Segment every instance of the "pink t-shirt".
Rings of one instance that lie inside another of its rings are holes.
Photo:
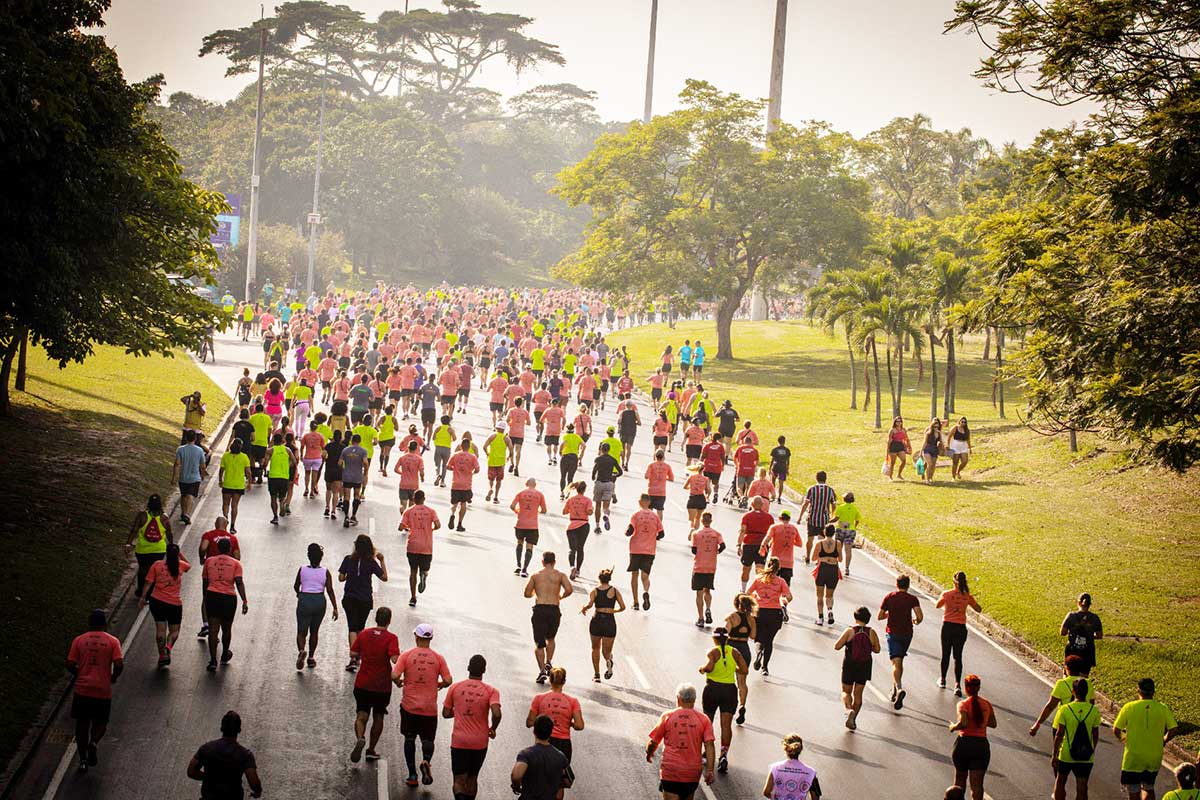
[[[770,554],[778,558],[781,568],[792,568],[794,564],[794,547],[803,543],[798,530],[794,524],[780,522],[771,526],[760,548],[760,552],[766,553],[769,549]]]
[[[943,618],[945,622],[965,624],[967,620],[966,613],[968,606],[976,606],[975,600],[972,595],[954,589],[941,593],[940,600],[944,614]]]
[[[86,697],[107,699],[112,697],[111,667],[113,663],[124,661],[119,641],[105,631],[89,631],[78,636],[73,640],[69,650],[68,661],[76,665],[77,673],[74,689],[76,694]]]
[[[650,733],[650,739],[662,747],[660,778],[665,781],[692,783],[700,780],[702,769],[702,753],[704,743],[714,741],[714,732],[711,721],[701,712],[693,708],[678,708],[662,715],[657,725]]]
[[[451,485],[451,490],[468,490],[472,488],[473,476],[478,469],[479,463],[477,457],[468,451],[459,451],[452,455],[446,463],[452,474]]]
[[[422,504],[409,506],[404,512],[401,519],[401,524],[409,531],[407,546],[407,552],[417,554],[432,554],[434,525],[441,523],[435,510],[428,506]]]
[[[508,381],[501,377],[495,377],[488,385],[491,403],[504,403],[505,393],[508,387]]]
[[[581,710],[579,700],[562,692],[549,691],[533,697],[530,708],[535,717],[544,714],[553,719],[554,725],[551,737],[555,739],[570,739],[571,731],[571,722],[575,713]]]
[[[420,473],[423,463],[421,456],[414,452],[407,452],[398,459],[397,466],[400,475],[399,488],[407,490],[416,490],[419,486]]]
[[[561,432],[566,415],[563,409],[557,406],[552,406],[544,411],[542,417],[542,421],[545,427],[545,434],[548,436],[559,436]]]
[[[171,575],[165,560],[156,561],[152,564],[145,581],[145,588],[154,585],[149,597],[171,605],[181,605],[181,581],[184,573],[190,569],[190,564],[181,557],[179,561],[179,573],[176,577]]]
[[[524,438],[524,434],[525,426],[531,421],[528,412],[522,407],[515,407],[509,410],[506,419],[509,429],[509,436],[515,438]]]
[[[576,494],[566,500],[564,505],[569,519],[567,530],[574,530],[586,524],[594,509],[593,503],[586,495]]]
[[[633,532],[630,537],[629,550],[631,554],[652,555],[656,554],[657,534],[663,530],[663,526],[656,513],[647,509],[641,509],[633,514],[630,520],[630,524],[633,528]]]
[[[203,577],[207,582],[207,589],[211,592],[230,595],[236,595],[235,579],[243,575],[241,562],[228,555],[216,554],[206,558],[202,571]]]
[[[489,714],[492,705],[500,705],[500,696],[498,690],[480,680],[468,679],[454,683],[449,687],[443,704],[444,708],[452,709],[454,713],[451,747],[463,749],[480,750],[487,748],[489,743]]]
[[[321,459],[325,442],[324,437],[319,433],[315,431],[310,431],[301,438],[301,442],[303,446],[303,459],[308,460],[312,460]]]
[[[647,467],[645,474],[648,484],[647,493],[652,496],[661,497],[666,495],[666,483],[674,480],[672,468],[666,461],[653,461]]]
[[[516,505],[516,528],[526,530],[537,530],[539,512],[545,510],[546,504],[544,495],[536,489],[527,488],[515,494],[514,501]]]
[[[694,473],[685,480],[684,486],[688,491],[690,495],[705,495],[709,491],[710,485],[709,479],[704,475],[700,473]]]
[[[401,653],[395,664],[392,676],[403,676],[401,708],[410,713],[426,716],[435,716],[437,712],[437,698],[439,690],[439,678],[448,683],[451,679],[451,675],[444,657],[427,647],[415,647]]]
[[[709,574],[715,573],[718,552],[724,541],[720,533],[710,527],[704,527],[691,534],[691,544],[695,550],[693,572]]]
[[[781,608],[781,597],[785,596],[791,599],[791,592],[783,578],[776,576],[768,583],[760,577],[755,579],[746,592],[755,598],[760,608],[773,609]]]

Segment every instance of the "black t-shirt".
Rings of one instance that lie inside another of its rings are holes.
[[[555,800],[562,783],[563,775],[568,766],[567,758],[557,749],[550,745],[536,744],[521,751],[517,757],[517,762],[526,764],[527,768],[522,781],[522,787],[519,800]]]
[[[254,428],[247,418],[247,420],[240,419],[234,423],[232,430],[232,438],[241,440],[243,452],[248,452],[253,440]]]
[[[594,481],[604,483],[614,482],[616,477],[621,472],[619,464],[616,459],[609,454],[605,453],[598,456],[595,461],[593,466],[592,475]]]
[[[251,751],[231,739],[221,738],[206,743],[199,748],[195,755],[204,772],[204,778],[201,784],[201,800],[242,800],[244,796],[242,782],[245,771],[249,769],[256,769],[255,757]]]
[[[1067,631],[1067,639],[1066,652],[1071,653],[1085,655],[1094,653],[1095,643],[1095,638],[1098,633],[1102,635],[1102,624],[1100,618],[1095,614],[1089,611],[1077,611],[1067,615],[1064,624]]]
[[[736,410],[731,407],[723,407],[714,413],[718,420],[718,430],[724,437],[728,438],[732,436],[735,430],[737,421],[741,417]]]
[[[637,424],[637,413],[635,409],[627,407],[621,412],[618,422],[618,426],[623,434],[632,434],[636,432]]]
[[[776,447],[770,451],[771,470],[778,472],[787,472],[790,461],[790,449],[782,445]]]
[[[340,480],[342,473],[341,467],[339,462],[342,451],[345,447],[344,442],[340,440],[336,441],[332,440],[325,445],[324,449],[327,456],[324,466],[326,480]]]

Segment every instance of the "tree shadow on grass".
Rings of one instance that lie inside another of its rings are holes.
[[[0,537],[5,542],[6,558],[0,561],[0,577],[11,605],[0,633],[0,707],[7,709],[0,722],[0,764],[9,757],[46,696],[49,688],[62,674],[62,664],[71,639],[85,628],[87,611],[105,604],[128,561],[122,547],[129,523],[150,492],[167,493],[172,449],[177,442],[173,433],[115,415],[89,411],[15,405],[13,417],[0,419],[0,473],[8,477],[0,485]]]
[[[103,403],[132,411],[140,415],[163,423],[172,427],[181,427],[183,415],[182,407],[178,418],[172,418],[164,415],[151,412],[144,407],[121,402],[108,396],[82,390],[70,385],[49,380],[41,376],[30,376],[30,382],[35,383],[42,383],[56,388],[62,391],[99,401]],[[55,401],[34,392],[26,392],[31,396],[51,406],[74,416],[85,412],[74,409],[65,408]]]

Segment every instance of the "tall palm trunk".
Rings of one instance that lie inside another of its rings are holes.
[[[875,399],[875,430],[881,430],[881,389],[880,372],[876,341],[873,336],[870,341],[870,346],[874,367]]]
[[[1006,419],[1005,410],[1004,385],[1003,378],[1003,357],[1004,331],[997,325],[995,346],[996,356],[996,374],[995,378],[997,387],[998,396],[999,418]]]
[[[894,398],[894,406],[893,417],[903,415],[901,410],[902,404],[903,378],[903,365],[904,349],[902,340],[901,347],[897,348],[897,386]]]
[[[852,390],[851,405],[851,410],[857,410],[857,369],[855,361],[854,350],[850,335],[849,328],[846,331],[846,340],[850,361],[851,386]]]
[[[870,365],[868,359],[871,349],[871,345],[869,341],[864,349],[863,373],[865,392],[863,409],[864,413],[870,409],[870,405],[872,385],[872,380],[870,370]]]
[[[889,381],[889,388],[891,399],[891,406],[893,418],[898,415],[897,406],[896,390],[892,365],[892,349],[889,342],[886,346],[886,360],[887,374]]]
[[[937,400],[938,386],[938,378],[936,364],[936,355],[935,351],[936,341],[932,325],[931,325],[928,332],[930,347],[931,389],[931,408],[930,415],[931,419],[938,417],[938,404]]]
[[[956,364],[954,330],[948,326],[943,335],[946,343],[947,354],[946,365],[946,375],[944,391],[944,417],[949,418],[955,411],[956,377]]]

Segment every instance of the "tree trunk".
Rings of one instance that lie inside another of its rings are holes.
[[[903,362],[904,350],[902,346],[897,352],[897,386],[894,398],[894,408],[893,417],[902,415],[903,368]]]
[[[892,362],[892,350],[889,344],[885,345],[887,375],[889,380],[889,388],[891,401],[892,417],[898,416],[896,409],[897,407],[896,392]]]
[[[721,360],[733,360],[731,332],[732,322],[741,302],[743,292],[723,299],[717,306],[716,321],[718,344],[716,359]]]
[[[937,400],[938,386],[938,379],[936,366],[935,337],[931,326],[929,332],[930,354],[931,380],[931,408],[930,415],[931,419],[938,417],[938,404]]]
[[[917,356],[917,374],[916,381],[919,387],[920,382],[924,379],[924,359]],[[932,353],[931,356],[932,359]]]
[[[998,394],[999,416],[1002,420],[1006,418],[1005,411],[1004,386],[1002,374],[1003,366],[1003,356],[1004,332],[1001,328],[997,327],[996,332],[996,344],[995,348],[996,362],[996,373],[995,378]]]
[[[948,419],[955,412],[956,366],[954,330],[949,328],[944,333],[947,348],[946,371],[946,380],[944,390],[944,417]]]
[[[17,363],[17,369],[14,383],[15,389],[22,392],[26,391],[27,367],[28,333],[28,328],[22,328],[20,332],[20,338],[19,353]]]
[[[850,361],[851,387],[852,389],[851,410],[857,410],[857,370],[855,362],[853,346],[851,342],[849,330],[846,333],[846,338]]]
[[[13,363],[19,348],[18,336],[14,335],[11,339],[4,343],[2,357],[0,361],[0,416],[9,417],[11,412],[10,402],[9,385],[12,374]]]
[[[868,360],[871,348],[869,341],[864,348],[864,354],[863,369],[865,392],[863,410],[865,412],[869,410],[871,397],[872,381],[870,370],[870,364]]]
[[[985,326],[985,342],[982,356],[982,360],[986,362],[990,361],[991,343],[991,329],[989,326]]]
[[[881,430],[881,386],[878,357],[877,352],[877,345],[873,336],[870,343],[874,367],[875,399],[875,430]]]

